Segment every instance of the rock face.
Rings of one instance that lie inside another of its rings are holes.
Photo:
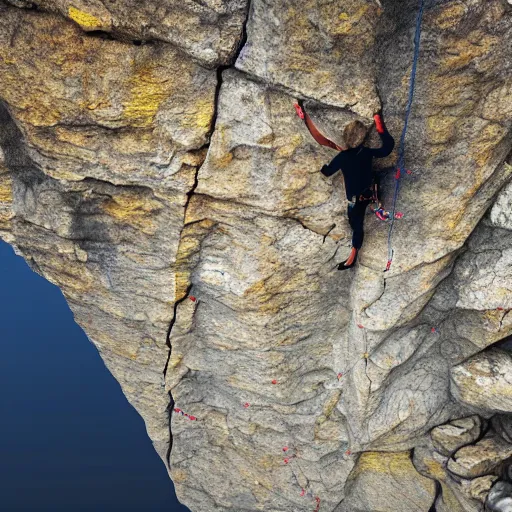
[[[160,40],[179,48],[209,66],[229,63],[242,39],[243,26],[248,6],[248,0],[206,0],[199,2],[191,0],[151,0],[142,2],[135,0],[29,0],[8,0],[11,4],[23,7],[37,8],[60,14],[77,24],[85,32],[104,32],[128,40],[145,41]]]
[[[492,473],[503,462],[512,456],[512,445],[504,441],[499,437],[495,435],[488,435],[474,445],[460,448],[449,461],[447,467],[453,474],[466,478],[474,478]]]
[[[415,99],[406,140],[406,165],[411,170],[402,177],[398,207],[405,216],[394,224],[392,265],[386,274],[388,225],[368,215],[365,243],[355,270],[339,273],[335,266],[348,255],[351,234],[342,177],[325,178],[317,171],[336,154],[316,144],[293,110],[294,97],[300,97],[319,126],[338,144],[344,125],[357,118],[370,127],[373,113],[382,107],[391,133],[399,139],[406,106],[417,2],[410,0],[310,2],[224,0],[147,2],[115,1],[0,0],[0,236],[16,247],[34,269],[61,288],[76,317],[145,421],[155,447],[169,467],[179,498],[193,511],[238,510],[372,512],[482,512],[485,506],[506,506],[512,440],[509,422],[512,363],[507,337],[512,334],[512,235],[509,212],[512,132],[512,7],[503,0],[426,2]],[[391,203],[396,152],[375,165],[382,172],[383,200]],[[380,144],[373,129],[368,144]]]
[[[419,474],[414,467],[408,452],[387,453],[371,452],[365,452],[359,459],[346,484],[346,497],[340,506],[334,509],[338,512],[362,512],[369,511],[390,512],[394,511],[401,512],[409,511],[413,512],[428,511],[435,498],[435,486],[434,481]]]
[[[480,410],[499,413],[512,413],[512,353],[497,349],[492,349],[479,354],[459,365],[452,368],[451,373],[451,386],[452,394],[460,401]]]
[[[471,416],[471,417],[454,420],[446,425],[442,425],[433,429],[430,434],[434,446],[438,452],[445,456],[449,456],[459,448],[465,445],[473,443],[480,437],[483,425],[480,416]]]

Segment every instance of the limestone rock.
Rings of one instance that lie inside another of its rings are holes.
[[[491,512],[512,512],[512,485],[508,482],[500,482],[502,481],[496,483],[490,492],[487,499],[486,504],[487,509]]]
[[[498,477],[493,475],[485,475],[487,476],[480,477],[467,481],[463,481],[463,484],[465,484],[468,494],[472,497],[484,503],[486,500],[490,490],[493,485],[498,479]]]
[[[86,36],[77,26],[54,15],[5,7],[0,3],[0,84],[3,98],[26,138],[31,159],[53,178],[76,181],[88,177],[117,184],[149,186],[156,190],[172,188],[186,194],[194,182],[194,168],[205,158],[200,149],[208,140],[214,113],[215,90],[217,83],[215,73],[204,69],[169,46],[160,44],[139,46]]]
[[[446,456],[450,456],[454,452],[463,446],[475,442],[480,436],[483,427],[481,418],[475,415],[470,417],[454,420],[447,424],[434,428],[430,433],[434,447],[442,454]]]
[[[95,32],[99,31],[111,33],[118,37],[134,40],[150,41],[155,39],[167,42],[182,49],[194,57],[203,61],[210,66],[229,63],[234,56],[237,48],[242,39],[242,31],[246,16],[247,0],[207,0],[203,2],[195,2],[191,0],[153,0],[141,2],[134,0],[35,0],[27,3],[49,11],[59,13],[76,23],[82,30]],[[17,1],[12,3],[20,7],[30,7]]]
[[[506,229],[512,230],[512,183],[510,183],[500,192],[490,212],[490,218],[493,225]]]
[[[438,512],[483,512],[483,506],[481,501],[471,493],[470,488],[475,480],[465,480],[455,477],[445,468],[449,459],[436,451],[431,440],[426,440],[424,444],[414,449],[413,459],[413,463],[416,469],[423,475],[436,481],[440,487],[440,491],[437,496],[435,503],[435,510]]]
[[[167,46],[139,46],[87,36],[72,23],[54,15],[0,5],[0,81],[3,101],[0,105],[0,144],[3,156],[0,166],[0,234],[23,254],[32,267],[61,288],[78,322],[98,348],[109,369],[119,381],[127,397],[145,419],[148,432],[162,458],[166,459],[169,443],[168,397],[162,376],[168,359],[167,332],[172,318],[175,295],[175,278],[170,269],[177,251],[188,191],[193,187],[197,167],[205,157],[201,147],[207,140],[213,116],[216,81],[215,73],[207,71]]]
[[[373,0],[358,1],[348,0],[333,3],[329,2],[319,4],[311,0],[299,0],[291,4],[283,0],[275,0],[269,4],[263,0],[252,0],[247,30],[248,40],[236,63],[237,68],[261,78],[267,83],[283,85],[297,93],[320,101],[325,104],[348,108],[369,119],[380,107],[376,89],[376,68],[372,57],[375,43],[375,35],[380,9]]]
[[[498,413],[503,412],[512,412],[512,353],[495,348],[482,352],[451,370],[451,393],[460,401],[482,411]]]
[[[453,473],[464,478],[473,478],[490,474],[497,470],[500,464],[507,459],[512,456],[512,445],[507,443],[494,434],[488,434],[480,441],[474,445],[464,447],[459,449],[448,462],[447,468]]]
[[[430,509],[435,497],[435,488],[434,481],[419,474],[414,467],[407,452],[393,453],[366,452],[362,454],[348,480],[346,486],[346,498],[334,511],[339,512],[364,512],[368,511],[391,512],[425,512]]]
[[[492,417],[491,421],[493,429],[507,442],[512,444],[512,414],[508,415],[504,414],[498,414]]]
[[[512,232],[504,229],[480,229],[475,232],[475,236],[471,237],[469,245],[470,251],[462,257],[456,270],[458,298],[457,306],[463,309],[494,310],[508,310],[512,308]]]

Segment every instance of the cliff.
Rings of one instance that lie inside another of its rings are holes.
[[[0,0],[0,232],[36,271],[61,288],[75,316],[142,417],[156,450],[168,465],[180,500],[195,512],[228,511],[445,512],[510,511],[512,438],[512,296],[512,157],[512,7],[504,0],[426,0],[415,98],[406,141],[406,165],[397,206],[405,215],[393,225],[393,265],[386,273],[388,225],[368,214],[364,247],[356,269],[339,273],[335,265],[348,256],[350,237],[342,177],[325,178],[317,171],[336,154],[316,144],[293,110],[294,98],[302,98],[315,121],[337,142],[346,123],[356,118],[371,126],[373,113],[382,107],[389,130],[398,139],[404,124],[418,3],[414,0],[265,1],[261,0],[93,0]],[[383,175],[384,202],[389,205],[393,196],[396,152],[376,165]],[[369,145],[379,144],[374,132]]]

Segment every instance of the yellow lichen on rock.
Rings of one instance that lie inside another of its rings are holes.
[[[350,512],[354,510],[378,510],[384,512],[394,512],[398,510],[406,510],[403,506],[404,498],[407,502],[407,510],[417,512],[424,512],[431,505],[435,497],[435,485],[434,481],[420,474],[413,465],[410,452],[363,452],[349,477],[348,493],[339,511],[344,512]],[[400,489],[399,495],[395,492]]]
[[[490,53],[494,47],[499,44],[499,39],[483,32],[478,29],[469,34],[467,38],[460,38],[456,36],[446,39],[446,48],[450,51],[442,58],[441,62],[442,70],[452,72],[474,63],[477,59]]]
[[[334,32],[335,34],[344,35],[349,34],[353,30],[354,26],[358,24],[368,11],[371,5],[367,4],[360,7],[357,11],[352,14],[345,12],[340,13],[338,17],[339,22]]]
[[[205,130],[210,129],[214,113],[214,104],[210,98],[200,98],[189,111],[185,112],[180,118],[180,123],[183,129],[197,128]]]
[[[5,174],[0,174],[0,207],[4,206],[9,208],[12,203],[12,179],[8,173],[3,173]]]
[[[433,19],[433,23],[442,30],[446,30],[456,28],[460,22],[461,22],[468,10],[466,6],[462,2],[458,3],[448,4],[439,10],[439,11]]]
[[[394,473],[398,473],[404,475],[417,473],[411,461],[409,452],[395,452],[391,453],[379,452],[365,452],[362,453],[354,470],[354,475],[368,472],[383,473],[387,474]]]
[[[91,29],[95,29],[101,27],[102,23],[99,19],[92,15],[86,12],[76,8],[72,6],[69,6],[68,13],[69,17],[74,21],[80,25],[85,28]]]
[[[132,193],[125,192],[113,197],[102,205],[102,209],[117,221],[123,223],[127,224],[148,235],[154,235],[157,228],[153,217],[157,212],[163,208],[163,204],[158,200],[145,197],[135,191]]]
[[[160,106],[165,99],[170,96],[171,92],[168,87],[157,74],[156,69],[150,62],[137,68],[131,78],[130,98],[124,105],[124,117],[129,120],[131,125],[135,127],[150,127],[153,123]]]

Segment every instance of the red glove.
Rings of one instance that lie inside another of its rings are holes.
[[[376,128],[379,134],[383,134],[385,131],[384,123],[380,114],[375,114],[374,117]]]
[[[300,119],[304,120],[305,116],[303,111],[299,104],[294,104],[294,105],[296,112]]]

